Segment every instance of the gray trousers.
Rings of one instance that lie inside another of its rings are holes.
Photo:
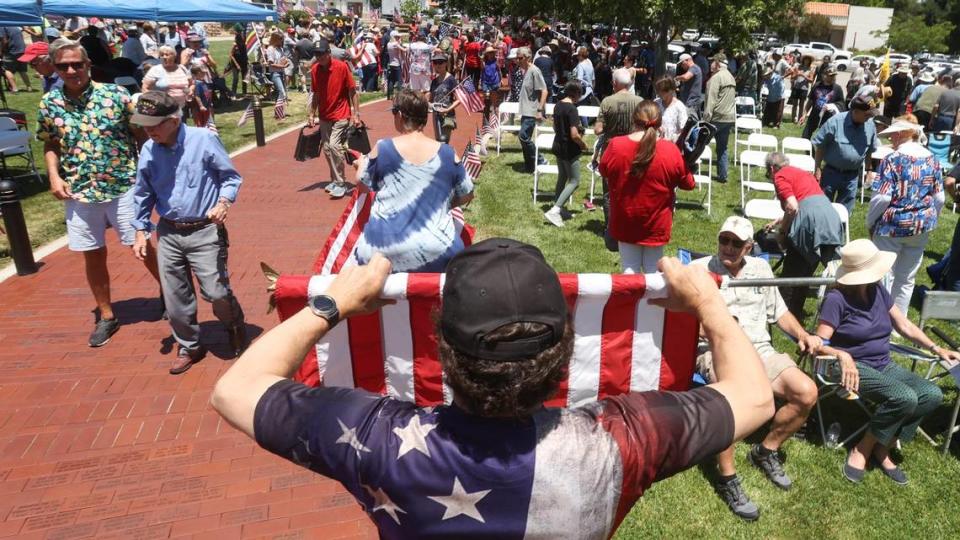
[[[193,275],[199,284],[201,297],[212,304],[215,316],[228,328],[243,324],[244,318],[243,312],[230,287],[227,266],[228,239],[226,228],[213,224],[194,230],[178,230],[162,221],[158,227],[158,263],[164,299],[174,337],[181,347],[188,350],[197,350],[200,346],[200,329],[197,318],[197,302]]]

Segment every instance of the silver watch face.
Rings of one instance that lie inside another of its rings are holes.
[[[317,315],[327,319],[339,317],[338,309],[334,300],[330,297],[326,295],[320,295],[310,298],[310,304],[311,310]]]

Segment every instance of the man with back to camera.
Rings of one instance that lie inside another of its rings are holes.
[[[368,265],[346,268],[311,305],[258,339],[218,382],[210,401],[226,420],[272,452],[343,483],[377,524],[381,538],[486,536],[500,538],[608,538],[648,487],[729,446],[767,421],[773,412],[771,390],[755,349],[727,310],[713,280],[703,269],[682,266],[677,259],[661,259],[669,297],[649,302],[697,316],[710,343],[718,383],[686,392],[642,392],[611,397],[573,409],[543,407],[542,402],[554,394],[572,355],[573,332],[559,278],[535,247],[508,239],[494,238],[474,244],[453,258],[447,267],[438,324],[439,358],[454,396],[452,404],[426,408],[356,389],[327,387],[309,388],[289,379],[311,347],[342,319],[373,311],[386,303],[379,298],[391,264],[377,253]]]

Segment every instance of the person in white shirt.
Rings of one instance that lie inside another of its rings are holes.
[[[655,89],[658,95],[654,102],[661,107],[662,114],[662,122],[660,130],[661,138],[671,141],[676,142],[679,136],[687,122],[688,115],[686,107],[676,96],[676,86],[673,79],[666,77],[655,82]]]

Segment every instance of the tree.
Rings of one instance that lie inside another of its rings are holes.
[[[934,24],[929,24],[923,15],[905,15],[895,17],[890,27],[887,42],[888,46],[898,51],[913,54],[925,51],[936,53],[946,52],[950,49],[947,44],[948,37],[955,29],[955,23],[945,21]]]
[[[413,20],[420,13],[422,6],[421,0],[404,0],[400,3],[399,10],[403,17],[408,20]]]
[[[828,41],[831,33],[831,23],[829,17],[821,14],[805,14],[800,20],[796,30],[801,42],[816,41]]]

